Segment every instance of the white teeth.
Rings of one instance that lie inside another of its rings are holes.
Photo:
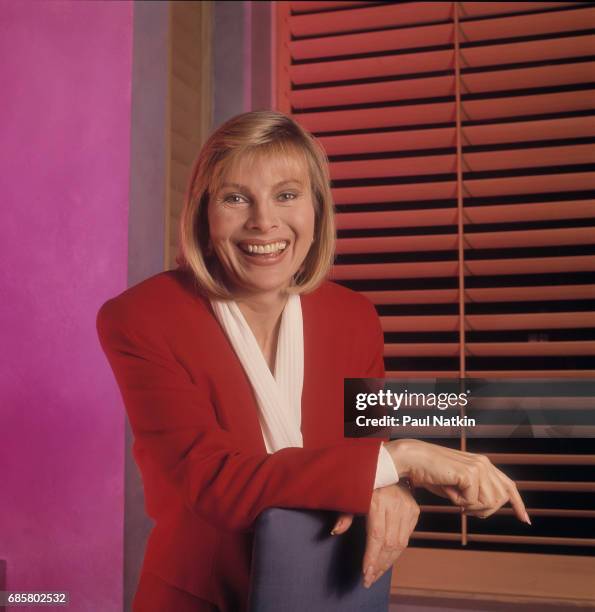
[[[265,254],[269,253],[273,253],[281,251],[285,249],[287,245],[287,241],[281,241],[274,243],[270,243],[266,245],[251,245],[249,244],[244,247],[249,253]]]

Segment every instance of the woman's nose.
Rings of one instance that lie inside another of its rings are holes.
[[[255,229],[264,232],[266,232],[278,226],[278,220],[276,210],[273,203],[266,201],[259,201],[252,204],[250,211],[250,215],[248,221],[248,225],[250,229]]]

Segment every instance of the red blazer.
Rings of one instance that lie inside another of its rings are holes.
[[[372,304],[360,294],[328,281],[312,293],[301,296],[304,334],[304,380],[302,400],[302,428],[304,448],[287,448],[269,455],[266,451],[258,419],[258,408],[249,380],[207,301],[194,288],[190,274],[177,269],[152,276],[102,305],[97,317],[97,332],[122,394],[135,439],[133,452],[144,482],[146,512],[156,522],[148,540],[143,567],[169,583],[217,605],[222,610],[244,610],[248,594],[253,524],[260,512],[269,507],[324,509],[365,514],[369,510],[379,450],[380,439],[344,439],[343,434],[343,378],[348,377],[384,377],[383,338],[378,316]]]

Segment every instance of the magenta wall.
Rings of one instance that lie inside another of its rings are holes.
[[[0,462],[2,489],[0,493],[0,559],[7,560],[7,589],[68,590],[71,594],[70,610],[108,612],[122,609],[124,413],[117,389],[96,338],[95,315],[102,302],[126,288],[132,29],[132,3],[125,2],[28,2],[0,0],[0,90],[2,94],[0,157],[0,341]]]

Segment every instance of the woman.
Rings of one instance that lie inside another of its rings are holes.
[[[327,158],[313,137],[282,113],[264,111],[243,114],[228,121],[207,140],[195,164],[181,222],[180,268],[151,277],[104,304],[98,314],[98,336],[119,384],[135,438],[133,451],[143,476],[147,513],[156,521],[148,542],[134,609],[138,611],[167,610],[243,610],[247,599],[253,524],[260,512],[272,506],[340,511],[334,534],[348,530],[353,513],[367,514],[368,540],[362,568],[367,587],[388,569],[404,548],[420,511],[399,477],[407,476],[418,486],[425,486],[479,516],[488,516],[510,499],[520,520],[526,520],[524,507],[513,482],[482,457],[412,440],[343,439],[342,388],[345,377],[383,378],[383,335],[375,309],[363,296],[325,280],[333,259],[335,235]]]

